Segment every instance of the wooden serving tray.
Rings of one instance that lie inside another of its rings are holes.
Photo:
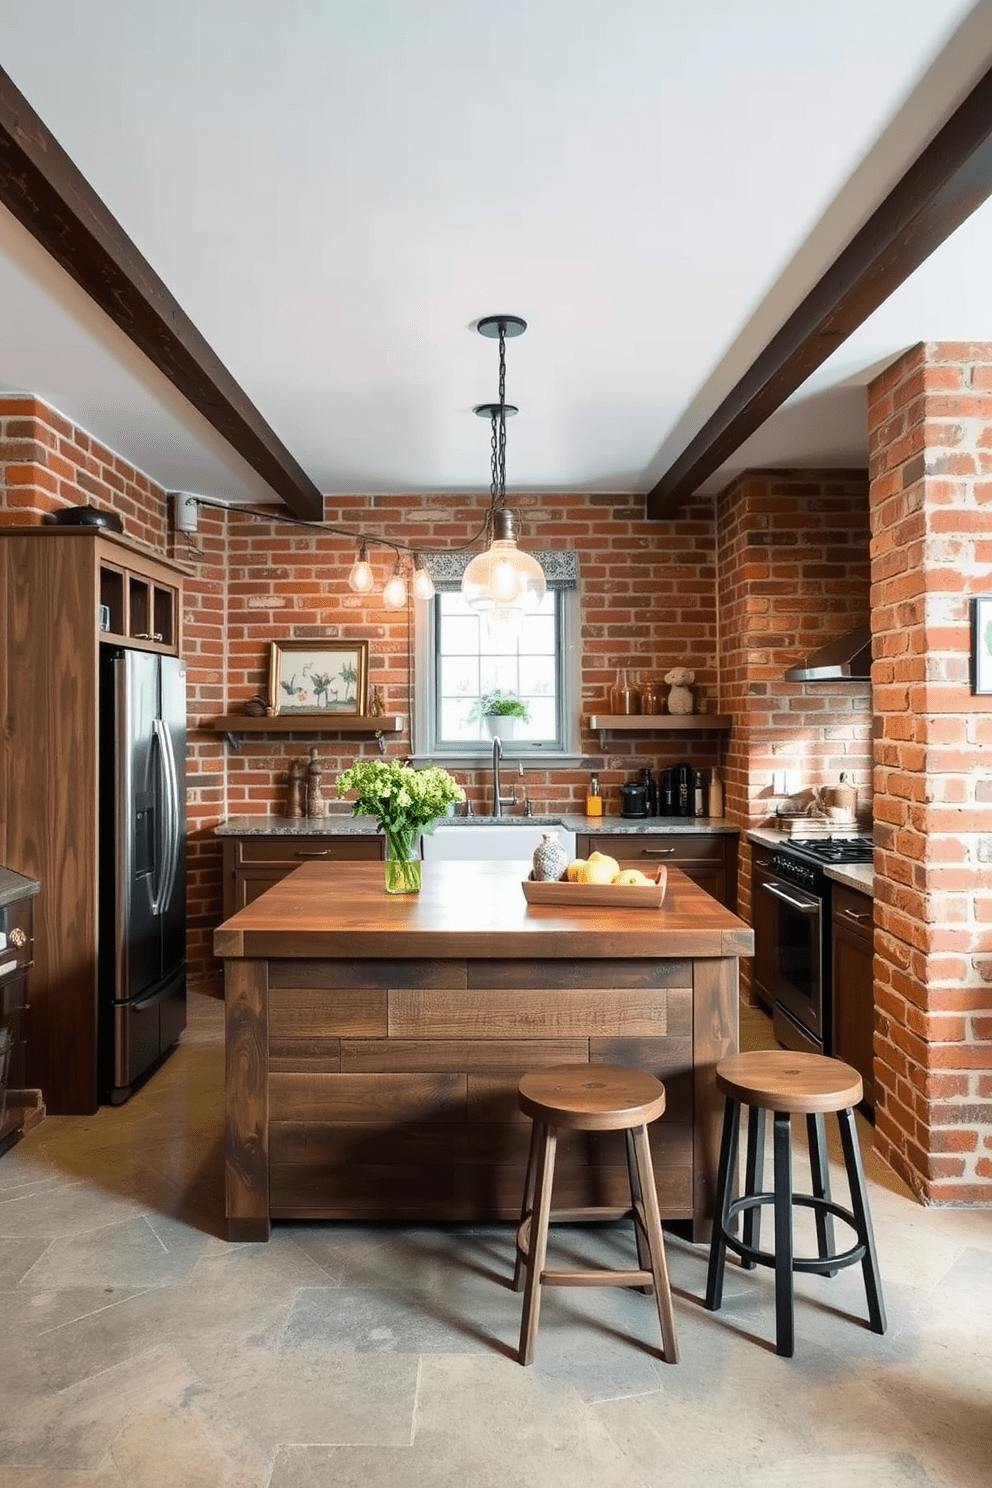
[[[667,865],[661,864],[655,870],[656,882],[646,885],[622,885],[571,883],[563,880],[551,881],[523,880],[522,885],[525,899],[529,904],[567,906],[573,908],[584,906],[597,907],[618,907],[656,909],[662,905],[667,887]],[[621,868],[638,866],[643,873],[641,865],[620,863]]]

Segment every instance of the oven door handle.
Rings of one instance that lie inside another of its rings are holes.
[[[804,902],[794,897],[776,882],[766,882],[762,886],[768,893],[781,900],[800,913],[814,915],[819,913],[821,906],[819,901],[811,898]]]

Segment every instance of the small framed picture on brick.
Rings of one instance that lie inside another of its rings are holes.
[[[972,599],[972,693],[977,694],[992,694],[992,596],[978,596]]]

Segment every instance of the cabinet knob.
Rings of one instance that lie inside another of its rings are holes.
[[[9,933],[8,937],[10,945],[19,949],[24,947],[27,942],[27,935],[24,929],[20,927],[14,927]]]

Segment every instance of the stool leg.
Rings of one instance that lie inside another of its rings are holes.
[[[756,1195],[763,1189],[765,1116],[764,1108],[750,1107],[748,1113],[747,1150],[745,1177],[745,1195]],[[747,1245],[757,1249],[760,1245],[761,1207],[756,1205],[744,1211],[742,1241]],[[756,1268],[757,1262],[741,1257],[741,1268],[752,1270]]]
[[[794,1354],[793,1250],[791,1144],[791,1121],[789,1113],[775,1111],[774,1116],[774,1202],[776,1322],[777,1350],[780,1355],[790,1357]]]
[[[862,1264],[871,1328],[878,1333],[885,1333],[887,1322],[882,1295],[872,1226],[853,1110],[849,1108],[837,1112],[854,1217],[859,1239],[866,1247]]]
[[[811,1113],[806,1117],[812,1192],[815,1197],[829,1201],[831,1197],[826,1146],[825,1121],[822,1113]],[[818,1207],[814,1210],[819,1257],[825,1258],[835,1253],[833,1216]],[[838,1275],[837,1269],[823,1273],[828,1276]]]
[[[529,1239],[529,1253],[525,1262],[526,1282],[524,1294],[519,1351],[519,1362],[526,1366],[533,1361],[539,1317],[541,1294],[541,1278],[545,1268],[557,1135],[556,1129],[542,1125],[541,1141],[538,1149],[536,1187]]]
[[[513,1281],[513,1291],[520,1291],[523,1280],[524,1256],[519,1243],[519,1228],[533,1212],[534,1202],[534,1183],[539,1133],[538,1129],[539,1123],[535,1122],[532,1126],[526,1168],[518,1231]]]
[[[662,1338],[664,1360],[672,1365],[678,1361],[678,1343],[664,1241],[647,1129],[643,1124],[631,1132],[638,1172],[643,1214],[650,1252],[650,1268],[653,1274],[655,1296]]]
[[[643,1220],[644,1213],[642,1192],[638,1171],[632,1130],[628,1129],[624,1134],[629,1185],[633,1211],[638,1261],[641,1270],[648,1271],[652,1270],[650,1248]],[[636,1289],[646,1295],[653,1289],[646,1285]]]
[[[709,1259],[705,1305],[710,1310],[719,1310],[722,1300],[725,1260],[724,1237],[729,1218],[729,1207],[732,1200],[734,1171],[736,1167],[739,1132],[740,1111],[737,1103],[728,1096],[725,1102],[724,1117],[715,1201],[715,1209]]]

